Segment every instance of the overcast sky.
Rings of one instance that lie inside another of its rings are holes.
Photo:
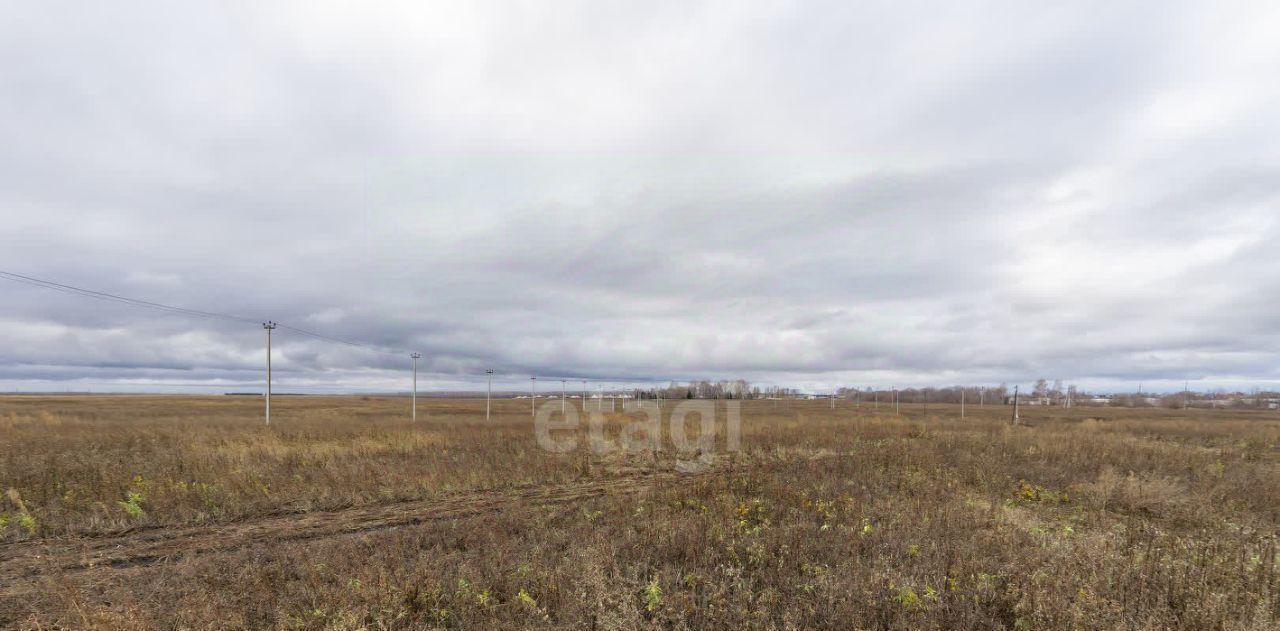
[[[389,348],[420,350],[423,387],[477,388],[487,367],[499,372],[498,385],[526,387],[529,374],[642,379],[737,378],[806,388],[1017,383],[1056,377],[1094,389],[1280,386],[1280,6],[1272,2],[1119,3],[689,2],[467,2],[2,3],[0,21],[0,269],[152,301],[281,322]],[[190,318],[102,302],[0,280],[0,389],[171,389],[183,383],[219,390],[260,382],[264,352],[261,326]],[[409,359],[276,331],[275,371],[282,388],[404,390]]]

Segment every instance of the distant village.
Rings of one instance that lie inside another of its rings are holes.
[[[594,385],[590,391],[570,386],[567,390],[514,395],[518,398],[604,398],[653,399],[795,400],[828,400],[834,397],[838,401],[918,404],[941,403],[983,405],[1013,405],[1016,390],[1003,383],[995,387],[895,388],[865,388],[843,387],[828,393],[805,392],[799,389],[773,386],[754,386],[745,380],[711,382],[704,381],[635,388],[609,388]],[[1040,379],[1028,390],[1017,392],[1018,405],[1075,407],[1084,406],[1145,407],[1178,409],[1183,408],[1229,408],[1280,409],[1280,392],[1256,390],[1248,393],[1221,389],[1205,392],[1188,390],[1170,393],[1118,393],[1100,394],[1088,393],[1072,385]],[[569,379],[568,384],[579,383]]]

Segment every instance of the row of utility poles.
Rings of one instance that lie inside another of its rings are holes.
[[[271,374],[271,344],[272,332],[278,324],[269,321],[262,324],[267,333],[267,353],[266,362],[267,368],[265,406],[265,422],[269,426],[271,415],[272,381]],[[412,352],[409,356],[412,360],[411,421],[416,421],[416,403],[418,391],[418,360],[423,356],[418,352]],[[492,376],[495,372],[491,369],[486,369],[485,373],[487,377],[486,392],[486,421],[491,420],[492,410]],[[537,376],[532,376],[531,381],[530,397],[531,401],[531,413],[536,413],[536,388]],[[562,379],[561,406],[561,413],[564,415],[567,395],[567,379]],[[588,403],[587,388],[587,380],[581,380],[582,388],[583,411],[586,412],[586,407]],[[599,410],[603,411],[603,386],[601,386]],[[613,401],[611,397],[611,411],[613,411]]]
[[[530,376],[530,388],[531,416],[536,416],[536,401],[537,395],[536,386],[538,378],[535,376]],[[566,414],[567,386],[568,379],[561,379],[561,414]],[[582,387],[582,411],[587,413],[587,408],[589,401],[588,397],[587,380],[580,380]],[[598,387],[598,410],[603,412],[603,403],[604,397],[603,384]],[[610,396],[611,412],[614,411],[614,398]]]
[[[262,323],[267,333],[266,358],[265,424],[269,425],[271,420],[272,378],[271,374],[272,366],[272,332],[277,328],[277,323],[270,321]],[[412,360],[411,421],[416,421],[416,402],[418,390],[418,360],[423,356],[418,352],[412,352],[409,356]],[[484,370],[488,378],[486,393],[486,421],[490,420],[491,412],[492,376],[494,372],[491,368]]]
[[[272,361],[271,353],[272,343],[272,333],[278,325],[274,321],[263,322],[263,328],[267,331],[265,418],[266,425],[270,425],[271,413],[272,383],[271,373]],[[423,356],[418,352],[412,352],[409,356],[412,360],[411,421],[416,421],[416,404],[418,389],[418,360]],[[492,369],[486,369],[487,382],[486,387],[486,421],[491,420],[492,406]],[[537,376],[530,376],[530,388],[531,416],[536,416],[536,390]],[[561,379],[561,414],[566,413],[567,385],[568,379]],[[582,388],[582,409],[586,413],[588,403],[587,380],[581,380]],[[900,402],[897,389],[892,388],[892,398],[895,414],[900,413]],[[602,411],[604,395],[603,386],[600,386],[598,409]],[[965,408],[964,391],[961,390],[961,418],[965,418]],[[879,410],[879,390],[873,392],[875,409]],[[838,395],[834,393],[830,396],[830,408],[834,410]],[[1015,387],[1014,421],[1017,422],[1017,400]],[[661,394],[654,404],[661,410]],[[614,408],[614,398],[610,396],[611,412]]]
[[[265,418],[266,425],[270,425],[272,389],[271,366],[272,333],[278,325],[274,321],[263,322],[263,327],[267,332]],[[413,360],[412,381],[411,420],[416,422],[416,412],[418,361],[422,356],[420,352],[413,352],[408,356]],[[492,379],[493,369],[486,369],[487,382],[486,389],[486,421],[491,420]],[[530,376],[531,416],[536,416],[536,392],[537,376]],[[568,379],[561,379],[561,414],[566,413],[567,385]],[[1019,424],[1018,386],[1016,384],[1013,399],[1013,424]],[[586,413],[588,403],[587,380],[581,380],[582,388],[582,409]],[[895,415],[900,413],[900,401],[896,387],[891,389]],[[965,419],[966,409],[965,390],[961,389],[960,416]],[[879,409],[879,389],[873,392],[874,409]],[[597,407],[603,411],[604,387],[600,386],[600,400]],[[834,410],[838,395],[834,393],[830,396],[830,408]],[[985,389],[980,389],[980,407],[984,404]],[[661,395],[655,403],[661,410]],[[611,396],[611,412],[613,408],[613,400]],[[1184,388],[1184,402],[1186,397],[1186,392]],[[925,409],[928,401],[924,401]]]

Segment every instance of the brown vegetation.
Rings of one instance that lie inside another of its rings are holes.
[[[903,407],[903,416],[845,402],[833,413],[826,402],[743,401],[742,451],[697,474],[677,473],[670,448],[654,454],[547,454],[535,442],[526,401],[501,401],[494,423],[483,421],[483,400],[420,400],[420,421],[409,424],[405,398],[277,398],[271,428],[261,426],[259,399],[247,397],[0,397],[0,626],[40,628],[624,628],[1272,629],[1280,620],[1280,416],[1272,412],[1084,408],[1023,410],[1032,427],[1009,427],[1007,407],[971,407],[962,421],[955,406]],[[626,416],[609,418],[614,433]]]

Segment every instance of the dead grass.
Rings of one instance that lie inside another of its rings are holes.
[[[0,626],[36,628],[297,628],[318,629],[505,628],[1227,629],[1274,629],[1280,621],[1280,416],[1260,412],[1082,409],[1029,411],[1034,428],[1008,426],[1005,407],[970,408],[964,421],[954,407],[904,408],[903,416],[847,405],[833,413],[823,403],[748,402],[743,411],[742,454],[717,459],[715,475],[653,483],[646,491],[599,495],[568,504],[531,503],[398,529],[173,558],[154,565],[82,576],[53,569],[37,578],[37,596],[0,597]],[[177,525],[240,523],[283,512],[394,504],[471,492],[634,476],[654,469],[654,454],[554,455],[537,449],[525,401],[502,401],[495,423],[483,422],[483,401],[429,401],[416,426],[405,421],[405,399],[281,398],[274,407],[272,428],[261,427],[257,398],[0,398],[0,484],[22,500],[4,499],[3,546],[29,546],[58,537]],[[658,453],[657,468],[671,472],[677,456],[668,449]],[[619,431],[622,415],[610,417],[610,433]],[[17,525],[25,512],[35,528]]]

